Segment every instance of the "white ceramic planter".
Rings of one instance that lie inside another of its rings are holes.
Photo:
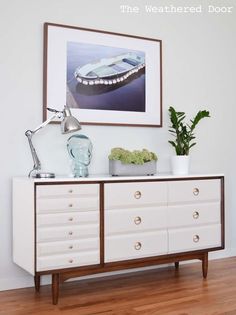
[[[176,155],[171,157],[171,163],[172,173],[175,175],[186,175],[189,173],[190,161],[190,157],[185,155],[179,156]]]

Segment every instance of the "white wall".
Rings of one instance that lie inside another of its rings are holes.
[[[145,147],[156,152],[159,156],[158,169],[161,172],[169,171],[169,157],[173,152],[167,142],[169,138],[167,109],[171,105],[188,113],[191,118],[199,109],[210,109],[212,118],[204,120],[197,132],[198,144],[192,151],[192,172],[223,172],[226,176],[226,237],[227,251],[219,253],[219,257],[235,254],[236,244],[236,195],[233,190],[236,183],[235,159],[236,153],[234,119],[236,112],[235,88],[236,76],[236,47],[235,42],[236,6],[231,14],[210,14],[205,12],[200,14],[148,14],[142,11],[138,14],[125,14],[120,12],[120,4],[139,5],[142,10],[145,4],[162,5],[172,4],[181,5],[201,5],[213,4],[210,0],[189,1],[177,0],[150,1],[140,0],[135,1],[109,0],[92,1],[66,0],[0,0],[0,37],[1,41],[0,60],[1,143],[0,168],[0,289],[4,289],[32,285],[32,279],[22,270],[12,263],[11,190],[12,176],[26,175],[32,166],[32,162],[27,141],[24,135],[25,129],[34,128],[42,122],[42,98],[43,22],[50,22],[130,34],[146,37],[163,39],[163,100],[164,128],[84,126],[82,132],[90,137],[94,145],[94,154],[89,173],[106,173],[108,169],[107,156],[111,147],[122,146],[131,149]],[[68,136],[61,136],[57,125],[47,126],[34,140],[44,167],[59,174],[69,172],[69,162],[65,146]],[[214,4],[234,6],[234,0],[215,1]]]

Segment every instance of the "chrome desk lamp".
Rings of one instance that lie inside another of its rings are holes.
[[[33,160],[34,164],[33,169],[29,172],[28,177],[45,178],[55,178],[55,173],[41,172],[41,163],[38,157],[35,149],[33,145],[32,140],[33,136],[40,130],[50,123],[52,121],[57,118],[62,118],[61,125],[61,134],[65,134],[77,131],[81,129],[81,127],[77,119],[73,116],[72,115],[70,110],[68,106],[66,104],[62,112],[54,109],[48,108],[46,109],[49,111],[54,113],[53,115],[39,126],[33,130],[26,130],[25,134],[28,140]]]

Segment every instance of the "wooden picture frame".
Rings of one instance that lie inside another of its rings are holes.
[[[161,40],[95,30],[50,23],[44,23],[44,73],[43,96],[43,120],[48,119],[47,106],[61,111],[66,103],[69,106],[73,114],[82,124],[101,125],[115,125],[153,127],[162,127],[162,44]]]

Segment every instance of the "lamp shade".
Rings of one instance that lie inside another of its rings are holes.
[[[66,107],[65,105],[63,112],[63,119],[61,123],[61,130],[62,134],[65,134],[77,131],[81,129],[81,126],[78,120],[73,116],[72,115],[70,110],[67,105]]]

